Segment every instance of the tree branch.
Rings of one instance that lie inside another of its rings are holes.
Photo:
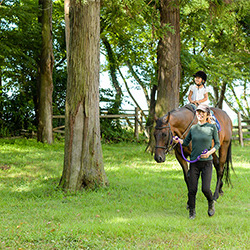
[[[142,113],[145,119],[146,119],[146,115],[145,114],[138,103],[137,102],[133,96],[129,88],[126,80],[119,68],[118,66],[118,71],[124,82],[124,83],[129,95],[135,104],[139,109]]]
[[[132,75],[141,87],[145,95],[147,101],[147,105],[149,108],[150,103],[150,99],[144,83],[141,81],[139,77],[134,70],[131,64],[128,60],[124,61],[126,62],[126,64],[130,71]]]

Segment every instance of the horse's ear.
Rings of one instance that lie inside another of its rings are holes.
[[[155,115],[157,114],[154,114],[154,120],[157,121],[158,119],[159,118]]]

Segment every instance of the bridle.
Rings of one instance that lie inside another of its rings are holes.
[[[172,145],[173,139],[172,141],[173,135],[173,134],[171,130],[170,124],[168,123],[167,122],[167,126],[159,127],[156,126],[155,129],[157,130],[161,130],[167,128],[169,128],[168,133],[168,139],[166,144],[164,144],[168,146],[160,146],[156,145],[155,148],[159,148],[167,150],[166,151],[165,153],[167,154],[169,152],[176,146],[174,145],[173,147]],[[172,146],[172,149],[171,147]]]
[[[173,134],[171,130],[171,128],[169,122],[169,120],[166,126],[158,127],[156,125],[155,129],[157,130],[161,130],[165,128],[169,128],[168,136],[168,140],[166,144],[165,145],[167,146],[160,146],[156,145],[155,147],[156,149],[158,148],[165,149],[165,154],[167,154],[175,148],[178,144],[173,144]],[[184,132],[181,136],[180,138],[183,139],[184,135],[188,132],[192,125],[196,117],[195,112],[194,115],[193,119],[188,126]]]

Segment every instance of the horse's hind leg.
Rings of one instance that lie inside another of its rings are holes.
[[[214,193],[213,198],[215,201],[219,198],[219,194],[222,195],[223,193],[222,189],[223,183],[222,179],[224,170],[224,165],[226,161],[227,155],[228,144],[227,143],[223,143],[220,148],[219,151],[219,159],[214,153],[213,158],[214,166],[215,166],[217,174],[217,179],[216,188]]]
[[[219,195],[223,195],[223,193],[224,193],[222,189],[223,183],[222,179],[219,180],[218,178],[221,174],[220,173],[220,166],[219,159],[215,153],[213,155],[213,163],[216,170],[217,178],[217,185],[219,181],[220,182],[219,189]],[[223,176],[223,173],[222,174]]]

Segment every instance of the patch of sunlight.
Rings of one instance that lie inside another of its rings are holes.
[[[107,223],[112,224],[124,223],[128,223],[132,220],[131,219],[120,217],[114,217],[116,218],[109,219],[107,222]]]
[[[13,188],[12,189],[13,192],[26,192],[31,191],[31,187],[28,185],[23,185],[21,186],[20,186]]]
[[[236,162],[238,163],[234,162],[233,163],[233,168],[241,168],[250,169],[250,164],[243,163],[241,162]]]
[[[235,164],[235,167],[246,168],[246,169],[250,169],[250,164],[242,163],[239,163]]]

